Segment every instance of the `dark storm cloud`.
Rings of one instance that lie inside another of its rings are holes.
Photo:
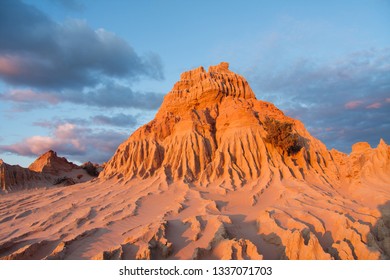
[[[138,55],[127,42],[116,35],[103,29],[94,30],[83,21],[77,20],[70,20],[62,24],[55,23],[46,15],[34,7],[15,0],[5,0],[1,2],[0,17],[0,68],[0,78],[6,82],[13,85],[50,89],[79,88],[85,86],[96,86],[104,78],[125,78],[129,80],[136,79],[141,76],[145,76],[155,79],[163,79],[161,60],[157,55],[152,54],[144,56]]]
[[[320,63],[308,60],[301,60],[280,70],[266,69],[259,68],[252,72],[249,78],[253,87],[259,98],[273,102],[288,114],[303,121],[310,131],[326,143],[328,147],[334,147],[343,151],[349,152],[352,144],[357,141],[366,141],[375,146],[381,137],[386,141],[390,141],[390,48],[386,49],[373,49],[354,53],[340,59],[324,63]]]
[[[16,103],[15,111],[24,111],[42,107],[48,104],[55,105],[61,102],[65,102],[102,107],[127,107],[143,109],[157,109],[164,97],[158,93],[136,92],[128,85],[120,85],[113,81],[117,78],[126,80],[128,84],[142,76],[157,79],[163,79],[161,62],[159,56],[152,54],[138,56],[127,42],[114,34],[101,29],[93,30],[83,21],[71,20],[63,24],[55,23],[46,15],[34,7],[19,1],[3,0],[1,4],[0,15],[0,68],[0,78],[7,83],[16,87],[0,94],[0,99]]]

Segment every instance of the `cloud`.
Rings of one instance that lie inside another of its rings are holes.
[[[81,144],[79,135],[84,134],[82,130],[78,129],[74,124],[66,123],[58,126],[55,129],[52,136],[34,136],[27,138],[23,141],[12,145],[4,146],[0,146],[0,150],[14,153],[25,156],[38,155],[43,153],[51,149],[55,150],[62,153],[66,152],[68,154],[83,154],[85,151],[85,146]]]
[[[90,129],[70,123],[62,123],[53,128],[50,136],[33,136],[25,139],[21,142],[9,145],[0,145],[0,153],[11,153],[23,156],[37,156],[46,152],[51,149],[67,157],[72,160],[76,160],[80,162],[90,161],[97,162],[103,162],[108,160],[114,153],[119,144],[123,142],[128,136],[127,134],[118,132],[113,130],[103,130],[105,129],[94,130]]]
[[[113,116],[99,115],[92,117],[93,122],[96,124],[101,125],[105,125],[123,127],[132,127],[136,125],[137,125],[137,117],[132,115],[120,113]]]
[[[99,126],[99,127],[103,126],[120,127],[129,128],[133,128],[139,125],[138,120],[139,115],[126,114],[122,113],[111,115],[105,115],[101,114],[92,116],[88,118],[57,118],[49,120],[42,120],[34,122],[32,125],[45,128],[54,129],[59,126],[65,123],[69,123],[85,127]]]
[[[383,49],[371,49],[353,53],[337,59],[322,62],[306,59],[302,59],[282,67],[278,65],[264,69],[260,65],[254,68],[249,74],[249,80],[258,97],[274,103],[292,117],[302,120],[313,134],[325,142],[328,147],[334,147],[347,153],[353,143],[359,141],[367,141],[374,145],[383,137],[386,142],[390,140],[390,112],[390,105],[388,101],[390,93],[390,48]]]
[[[163,99],[163,95],[158,93],[150,92],[143,93],[134,91],[128,86],[115,83],[107,83],[96,88],[85,90],[83,92],[71,91],[66,91],[58,93],[57,96],[63,101],[78,104],[83,104],[93,106],[112,108],[112,107],[123,108],[128,108],[149,109],[147,110],[157,109],[161,104]]]
[[[57,127],[65,123],[69,123],[80,126],[85,126],[90,124],[88,120],[83,118],[63,118],[65,119],[53,118],[55,119],[47,120],[42,120],[33,122],[32,125],[34,126],[46,128],[54,130]]]
[[[17,86],[25,86],[43,89],[72,89],[88,86],[92,87],[98,85],[103,79],[124,78],[129,81],[137,79],[142,76],[157,79],[163,79],[162,65],[159,56],[151,54],[141,56],[137,54],[129,44],[117,35],[103,29],[93,30],[85,21],[77,20],[70,20],[60,24],[53,21],[45,14],[34,7],[15,0],[3,0],[0,12],[0,60],[0,78],[9,84]]]
[[[360,107],[363,103],[363,101],[362,101],[356,100],[358,101],[350,101],[346,103],[344,107],[347,109],[354,109]]]
[[[60,101],[59,100],[55,95],[48,93],[41,92],[41,93],[36,92],[30,89],[13,89],[4,94],[0,94],[0,99],[5,100],[10,100],[14,102],[23,103],[39,102],[43,102],[52,104],[56,104]]]
[[[373,103],[367,106],[366,108],[369,109],[378,109],[382,107],[382,104],[378,102],[374,102],[376,103]]]
[[[159,108],[163,100],[163,94],[151,92],[138,92],[134,91],[128,86],[111,82],[107,82],[94,88],[79,90],[41,91],[34,90],[30,88],[24,89],[12,89],[4,93],[0,93],[0,100],[11,101],[17,104],[17,111],[25,111],[33,109],[40,108],[45,104],[49,105],[50,104],[54,105],[65,102],[74,104],[108,108],[131,108],[151,110]]]

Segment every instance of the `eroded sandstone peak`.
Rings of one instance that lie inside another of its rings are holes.
[[[68,172],[72,170],[72,169],[76,169],[80,167],[68,161],[66,158],[62,157],[58,157],[57,153],[51,150],[48,151],[37,158],[28,168],[29,169],[36,172],[42,172],[54,174],[58,174],[58,173],[63,171]]]
[[[162,105],[159,111],[165,113],[170,112],[177,113],[178,110],[188,110],[196,108],[204,108],[208,105],[221,102],[226,96],[248,99],[256,98],[253,92],[245,78],[229,70],[229,65],[227,62],[223,62],[215,66],[210,66],[207,72],[201,67],[182,73],[180,79],[166,96]]]
[[[206,184],[219,180],[221,185],[234,187],[259,178],[276,165],[283,165],[284,176],[302,177],[301,173],[306,169],[323,171],[334,167],[325,164],[330,158],[325,146],[319,141],[312,138],[300,122],[286,116],[271,103],[258,100],[244,77],[229,70],[229,63],[223,62],[215,66],[210,66],[207,72],[201,67],[183,73],[171,91],[166,96],[154,120],[140,128],[125,142],[121,144],[113,157],[107,164],[100,176],[105,177],[117,176],[131,178],[137,177],[145,178],[157,175],[169,181],[183,180],[187,182],[197,181]],[[265,141],[267,134],[264,124],[269,117],[283,123],[291,123],[294,131],[299,133],[304,150],[295,161],[300,164],[294,164],[291,160],[283,160],[284,153]]]

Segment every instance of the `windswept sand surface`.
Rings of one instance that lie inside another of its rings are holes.
[[[177,183],[168,186],[166,182],[154,179],[127,182],[103,181],[92,182],[71,186],[18,192],[0,196],[0,257],[7,259],[196,259],[379,259],[390,257],[389,243],[390,191],[386,186],[377,186],[373,189],[361,187],[357,194],[343,190],[276,180],[270,176],[268,184],[254,182],[234,191],[228,191],[215,185],[204,188]]]

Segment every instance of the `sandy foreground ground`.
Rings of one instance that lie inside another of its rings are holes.
[[[222,187],[210,185],[203,187],[182,183],[169,184],[160,179],[134,180],[126,182],[122,179],[98,180],[66,187],[55,187],[17,192],[0,196],[0,257],[7,259],[382,259],[389,259],[389,242],[390,190],[386,184],[362,187],[356,190],[309,185],[303,182],[276,179],[271,178],[251,183],[235,190],[227,190]]]

